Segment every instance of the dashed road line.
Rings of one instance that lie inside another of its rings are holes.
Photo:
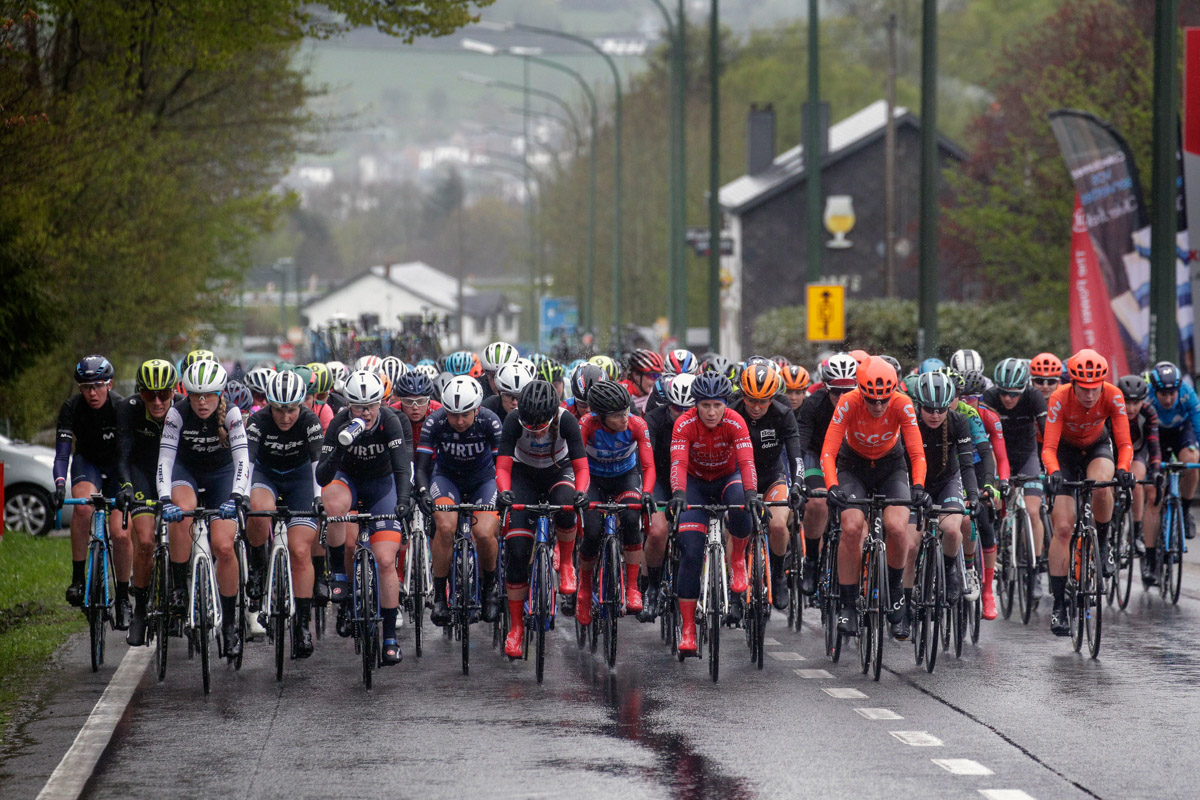
[[[1032,796],[1021,790],[1013,789],[985,789],[978,792],[988,800],[1036,800]]]
[[[902,716],[890,709],[884,708],[854,708],[855,712],[861,716],[869,720],[903,720]]]
[[[824,669],[794,669],[793,672],[802,678],[807,679],[832,679],[834,676],[828,671]]]
[[[798,653],[794,652],[777,652],[773,651],[768,653],[773,659],[780,661],[803,661],[807,660],[805,657]]]
[[[765,637],[763,644],[767,646],[779,646],[781,643],[777,640],[771,637]]]
[[[837,699],[868,699],[867,695],[857,689],[851,688],[823,688],[823,691],[831,697]]]
[[[911,746],[943,746],[943,741],[925,731],[889,731],[889,734],[898,740]]]
[[[986,775],[992,775],[995,773],[985,766],[973,760],[960,758],[958,759],[931,759],[934,764],[955,775],[981,776]]]

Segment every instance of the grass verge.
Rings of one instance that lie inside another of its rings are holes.
[[[65,604],[63,593],[70,579],[70,541],[66,538],[35,538],[23,533],[8,531],[0,541],[0,731],[4,730],[23,693],[43,671],[46,660],[70,634],[85,627],[85,621],[79,611]]]

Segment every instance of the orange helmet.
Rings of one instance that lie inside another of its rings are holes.
[[[1082,349],[1067,361],[1068,373],[1073,382],[1086,388],[1093,388],[1103,383],[1108,376],[1109,368],[1107,360],[1093,349]]]
[[[810,383],[810,376],[807,370],[803,366],[792,364],[782,369],[782,378],[786,390],[803,390],[807,388]]]
[[[898,382],[898,378],[895,369],[882,359],[874,357],[868,357],[867,361],[858,369],[857,374],[858,387],[863,396],[872,400],[883,400],[889,398],[894,392]]]
[[[739,381],[744,396],[750,399],[761,400],[773,399],[780,389],[781,379],[778,370],[771,366],[759,364],[744,370]]]
[[[471,354],[473,361],[472,366],[468,372],[468,375],[478,380],[484,376],[484,368],[480,356],[476,353],[472,352]]]
[[[385,403],[392,397],[393,385],[391,379],[386,374],[381,371],[379,375],[382,381],[384,389],[384,393],[383,397]]]
[[[859,368],[861,368],[871,357],[865,350],[857,349],[849,352],[849,355],[854,358]]]
[[[1063,365],[1061,360],[1052,353],[1045,352],[1037,355],[1030,361],[1030,373],[1033,377],[1054,378],[1061,378]]]

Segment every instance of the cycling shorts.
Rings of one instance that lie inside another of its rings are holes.
[[[455,479],[435,469],[430,480],[430,495],[436,503],[444,505],[455,505],[461,503],[476,505],[494,505],[496,501],[497,487],[494,477],[478,480]]]
[[[810,452],[804,454],[803,458],[805,471],[804,472],[804,479],[806,488],[810,490],[823,490],[825,486],[823,471],[820,462],[820,454]]]
[[[156,510],[154,506],[157,502],[155,481],[153,471],[147,472],[135,464],[130,466],[129,472],[135,503],[149,503],[150,506],[138,506],[131,511],[131,516],[135,517],[143,515],[153,515]]]
[[[199,506],[207,509],[214,510],[231,498],[235,471],[235,465],[231,462],[219,468],[207,471],[202,475],[196,475],[180,461],[176,461],[173,468],[171,489],[186,486],[196,493]]]
[[[339,470],[330,483],[340,483],[348,489],[351,498],[350,509],[358,508],[368,514],[394,514],[397,502],[394,477],[390,474],[375,478],[356,479]],[[370,538],[372,543],[379,541],[392,541],[398,543],[402,541],[400,520],[376,520],[370,523]]]
[[[1196,435],[1189,421],[1176,428],[1170,428],[1160,427],[1159,432],[1162,457],[1165,462],[1178,455],[1181,450],[1198,447]]]
[[[1010,455],[1011,475],[1041,475],[1043,470],[1038,452],[1032,452],[1019,464]],[[1025,483],[1023,492],[1026,497],[1034,496],[1041,498],[1044,494],[1044,484],[1039,480]]]
[[[602,502],[635,503],[640,501],[642,481],[639,469],[633,469],[619,475],[604,477],[595,475],[591,476],[588,494],[591,501]],[[599,555],[604,533],[604,513],[596,510],[583,511],[584,538],[580,548],[581,557],[590,560]],[[627,509],[617,513],[619,532],[625,550],[640,549],[642,543],[641,534],[641,510]]]
[[[837,459],[837,476],[839,489],[850,499],[865,500],[880,493],[889,499],[910,500],[910,481],[902,448],[896,448],[880,459],[872,461],[863,458],[855,453],[847,446],[843,445]]]
[[[262,489],[270,492],[276,504],[284,506],[292,511],[307,512],[312,506],[314,498],[313,474],[311,465],[304,465],[285,472],[280,472],[255,464],[252,489]],[[294,526],[304,526],[317,530],[317,520],[311,517],[299,517],[292,520],[290,524]]]
[[[1058,457],[1062,475],[1065,481],[1075,482],[1085,480],[1088,464],[1097,459],[1106,459],[1113,462],[1113,453],[1110,439],[1106,435],[1086,449],[1060,442],[1058,449]],[[1062,494],[1073,496],[1073,490],[1063,490]]]
[[[98,465],[94,464],[78,453],[73,453],[71,461],[71,486],[83,482],[87,482],[98,488],[106,498],[113,498],[119,489],[118,472],[115,464],[109,465]]]
[[[712,481],[707,481],[689,473],[687,477],[686,499],[689,505],[717,504],[730,505],[742,505],[746,500],[740,472],[736,471]],[[727,513],[727,524],[729,532],[732,536],[740,538],[748,537],[751,531],[752,523],[749,512],[742,510],[732,510]],[[707,530],[708,516],[703,510],[687,510],[680,517],[680,531],[689,528],[701,531]]]

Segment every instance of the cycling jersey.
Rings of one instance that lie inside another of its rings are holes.
[[[146,477],[154,476],[156,470],[163,427],[163,422],[152,419],[146,410],[144,403],[138,395],[122,400],[117,406],[119,456],[117,465],[120,483],[134,485],[133,469],[137,469]]]
[[[762,417],[756,420],[745,412],[745,401],[742,397],[731,407],[741,415],[748,429],[753,448],[756,470],[760,483],[765,487],[774,482],[783,479],[794,480],[804,475],[803,455],[799,445],[796,417],[788,405],[778,400],[773,400]]]
[[[640,412],[645,412],[650,395],[647,393],[643,394],[633,381],[629,379],[625,379],[618,382],[628,390],[634,407]]]
[[[1158,398],[1156,393],[1152,391],[1150,395],[1148,404],[1152,407],[1157,416],[1160,430],[1168,430],[1182,427],[1185,423],[1190,422],[1193,431],[1200,432],[1200,399],[1193,388],[1185,383],[1181,383],[1176,401],[1169,408],[1164,406]]]
[[[651,492],[655,482],[654,460],[645,419],[630,414],[627,430],[618,433],[608,430],[596,414],[589,414],[582,420],[581,435],[588,460],[590,473],[594,476],[608,478],[624,475],[641,465],[643,491]]]
[[[801,452],[818,457],[836,405],[826,386],[808,395],[796,411],[798,442]]]
[[[1008,480],[1011,474],[1002,422],[998,414],[989,408],[981,405],[977,410],[978,415],[981,420],[988,437],[995,460],[995,473],[1000,480]]]
[[[752,444],[744,420],[737,412],[727,408],[720,422],[713,428],[709,428],[699,419],[697,409],[692,408],[680,416],[674,423],[671,450],[670,482],[672,491],[682,491],[688,487],[687,475],[691,475],[706,481],[714,481],[740,470],[744,491],[757,491],[757,479]]]
[[[581,421],[584,415],[575,397],[571,397],[563,400],[563,406],[571,415],[575,417],[577,421]]]
[[[979,494],[974,465],[976,455],[969,424],[966,417],[957,411],[950,411],[943,422],[936,428],[929,428],[922,418],[918,421],[927,467],[927,484],[931,489],[944,486],[960,477],[967,499],[974,499]],[[935,497],[939,502],[944,498]]]
[[[973,460],[978,471],[977,476],[986,484],[994,483],[996,472],[996,464],[988,433],[985,427],[979,410],[962,400],[958,400],[954,410],[966,418],[969,427],[973,448]]]
[[[1042,459],[1049,474],[1060,470],[1058,451],[1059,441],[1083,449],[1089,448],[1106,436],[1105,421],[1111,419],[1113,436],[1117,449],[1117,469],[1128,470],[1132,460],[1133,450],[1123,396],[1116,386],[1106,382],[1102,386],[1101,396],[1091,408],[1085,408],[1078,402],[1073,385],[1064,385],[1055,390],[1049,399]]]
[[[981,406],[992,410],[1001,420],[1008,460],[1014,469],[1023,470],[1033,456],[1037,456],[1039,436],[1045,425],[1047,410],[1046,398],[1031,385],[1025,389],[1012,409],[1006,409],[1001,401],[1001,391],[995,387],[987,390],[981,397]]]
[[[246,431],[240,410],[235,406],[228,406],[225,413],[226,442],[222,444],[219,415],[216,411],[203,420],[193,410],[188,398],[182,398],[169,409],[164,422],[158,457],[156,484],[159,499],[170,498],[175,468],[177,462],[188,473],[199,478],[208,473],[215,473],[232,466],[232,494],[247,496],[250,480],[250,462],[248,457]]]
[[[322,433],[327,429],[335,414],[335,410],[330,403],[326,402],[325,403],[315,402],[311,410],[315,413],[321,425]]]
[[[278,473],[283,473],[314,464],[320,458],[323,436],[320,420],[313,411],[302,407],[295,423],[286,431],[280,430],[273,417],[270,405],[251,415],[246,427],[249,458],[256,469],[263,469]]]
[[[1133,449],[1136,457],[1145,462],[1152,468],[1159,468],[1162,460],[1157,415],[1148,403],[1143,405],[1139,412],[1130,422],[1130,435]]]
[[[560,408],[557,412],[557,426],[552,422],[550,426],[536,433],[524,427],[520,421],[519,414],[510,414],[503,423],[499,456],[534,468],[547,469],[579,460],[586,462],[578,420],[564,409]]]
[[[644,419],[647,426],[653,457],[657,484],[665,494],[669,493],[672,434],[675,420],[669,405],[662,405],[647,412]]]
[[[868,461],[880,461],[899,447],[901,437],[911,465],[911,484],[924,485],[927,470],[922,442],[912,401],[905,395],[898,392],[892,394],[883,414],[877,418],[872,416],[866,406],[866,401],[860,390],[855,389],[843,395],[836,407],[825,437],[821,453],[821,462],[827,489],[838,485],[837,456],[844,445],[861,458]]]
[[[408,428],[392,408],[381,406],[375,425],[361,433],[350,446],[340,445],[337,435],[353,421],[349,407],[337,413],[326,432],[316,473],[318,483],[324,487],[333,481],[339,471],[356,481],[368,481],[381,479],[391,475],[394,482],[397,502],[406,502],[411,490],[412,448],[407,436]]]
[[[73,443],[75,456],[96,465],[115,465],[119,459],[117,405],[123,399],[110,390],[104,404],[98,409],[92,409],[81,394],[74,395],[64,402],[61,408],[57,423],[55,455],[53,473],[55,481],[65,481]]]
[[[495,458],[499,448],[502,435],[502,425],[497,415],[481,407],[476,413],[474,423],[464,431],[460,432],[451,427],[446,409],[440,409],[428,417],[422,429],[416,452],[416,485],[429,489],[431,465],[440,473],[444,474],[456,482],[461,481],[473,484],[495,479]]]

